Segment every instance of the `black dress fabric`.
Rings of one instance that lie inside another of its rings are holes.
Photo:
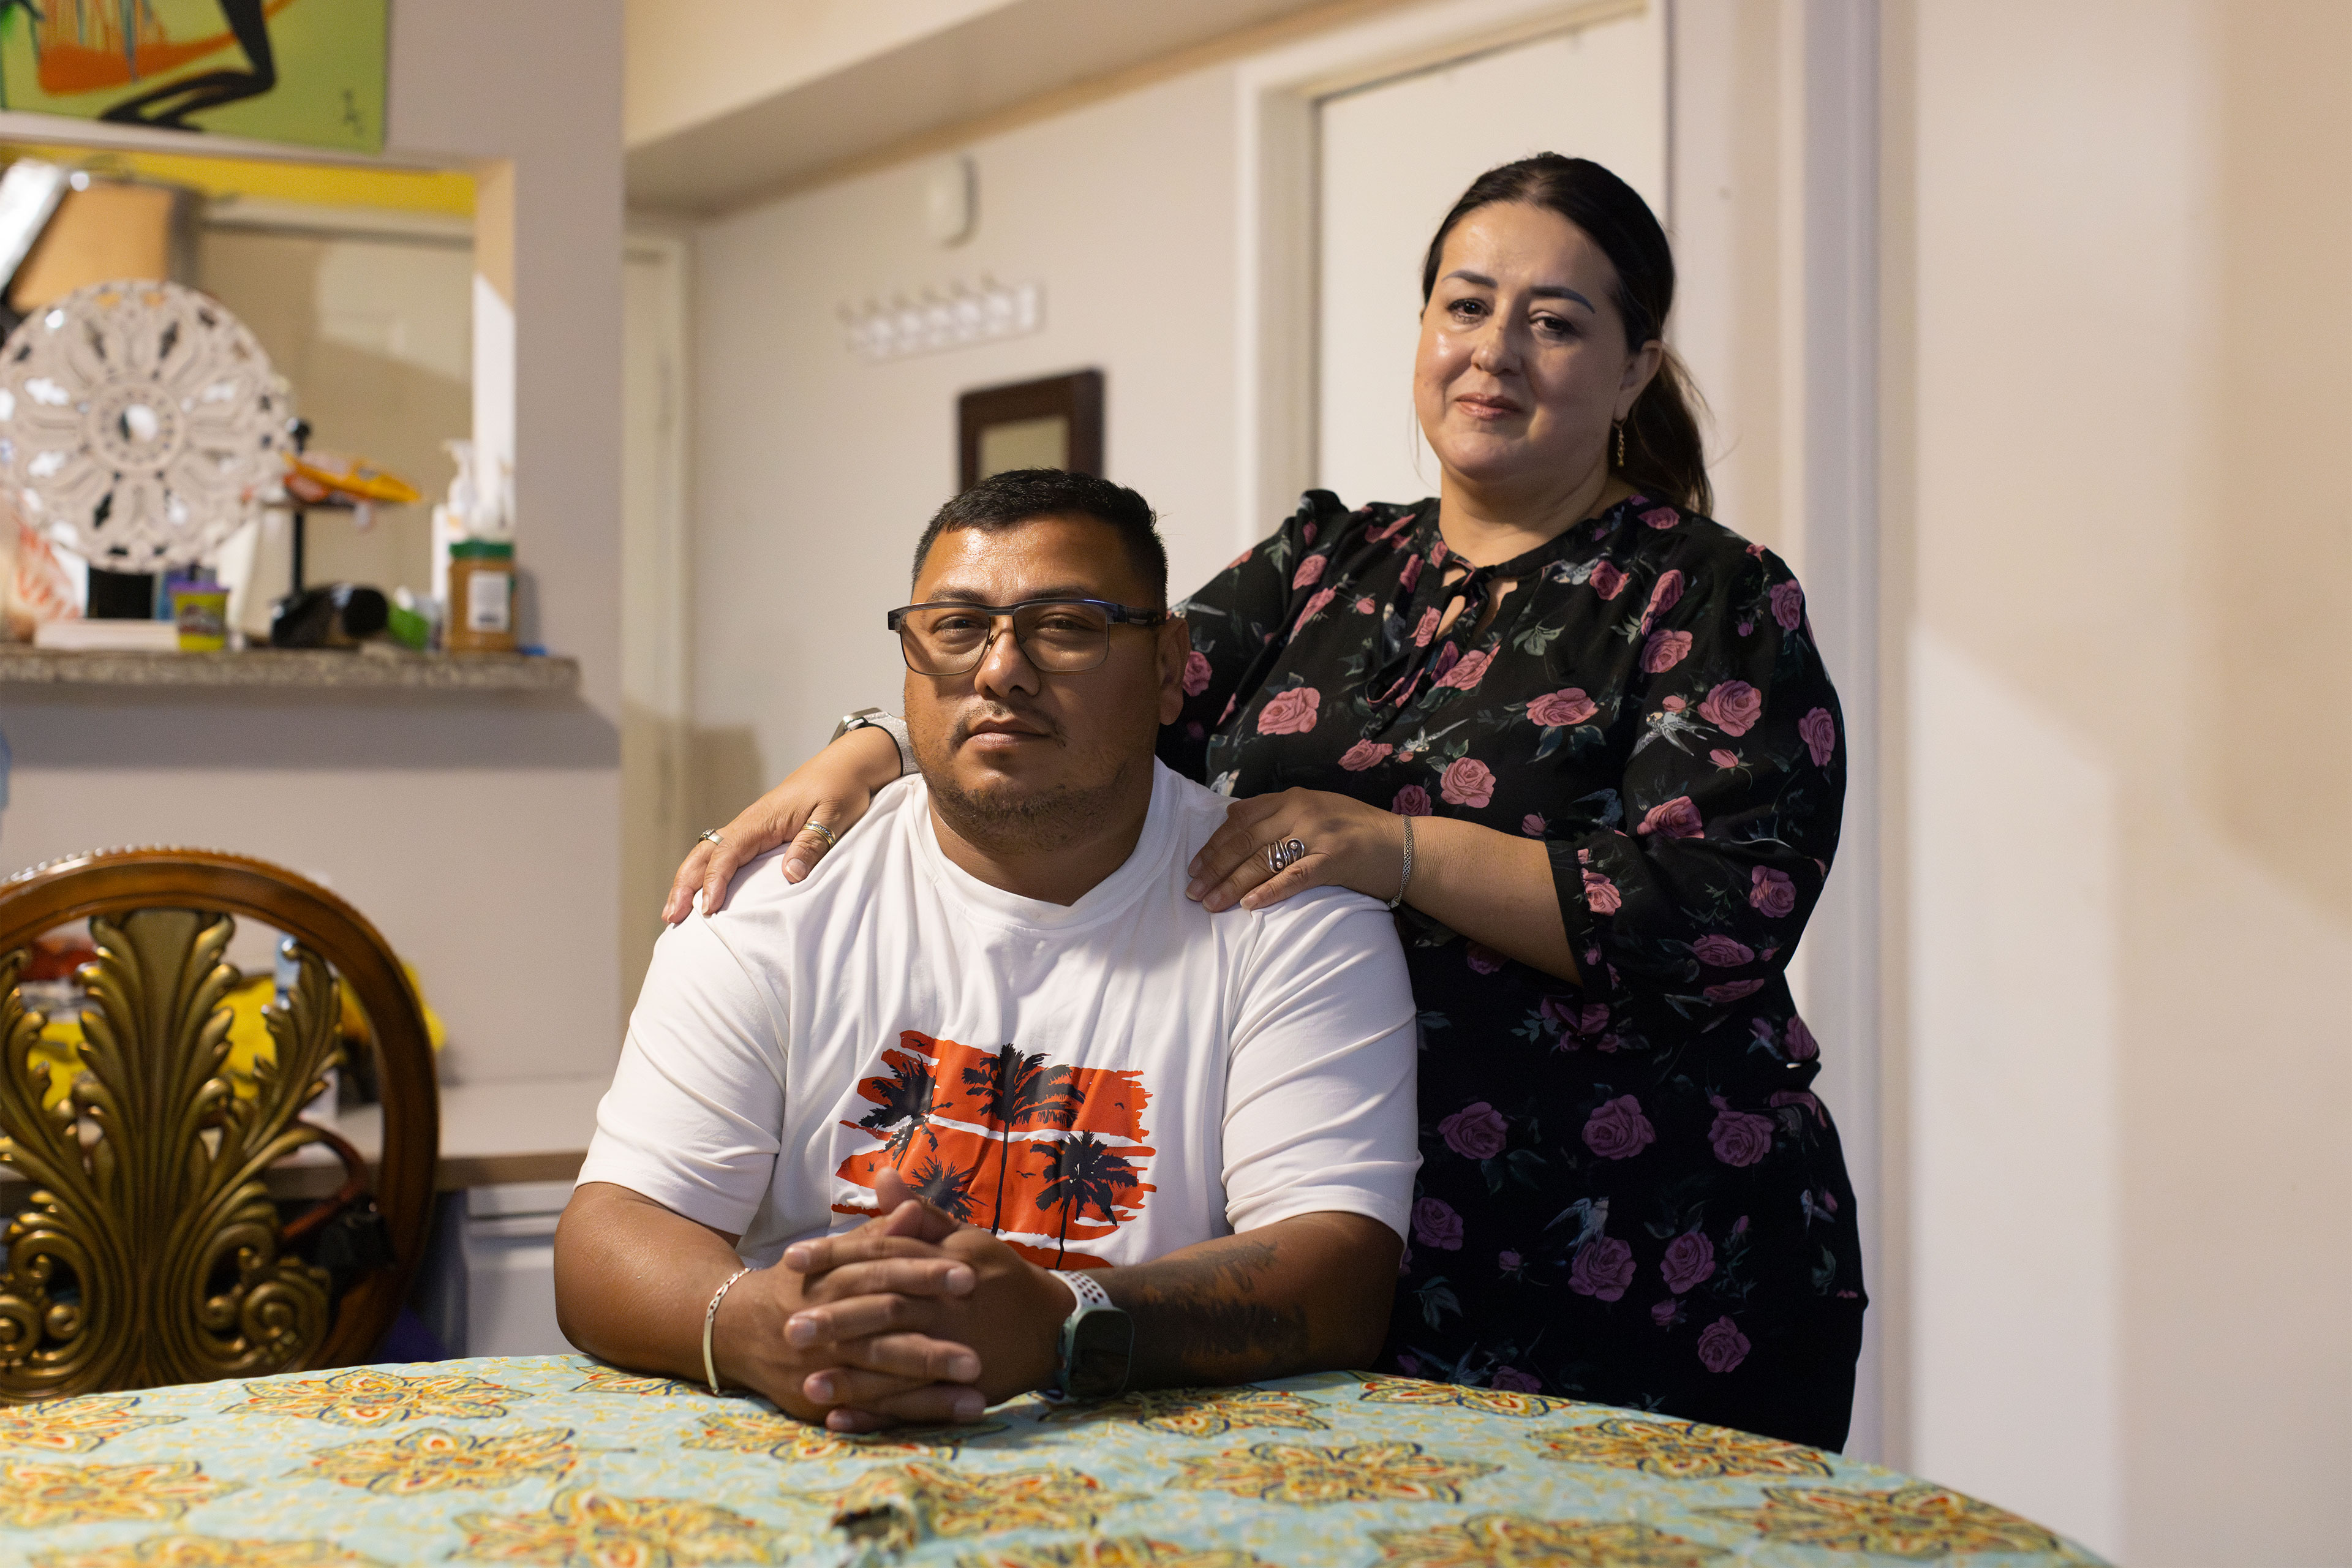
[[[1513,561],[1474,570],[1448,558],[1433,501],[1355,510],[1322,491],[1187,603],[1192,642],[1183,713],[1161,732],[1164,762],[1236,797],[1297,786],[1339,792],[1400,813],[1450,816],[1544,843],[1582,984],[1556,980],[1406,909],[1399,912],[1420,1015],[1422,1173],[1383,1364],[1410,1374],[1632,1405],[1838,1447],[1845,1436],[1864,1300],[1855,1207],[1834,1126],[1810,1088],[1819,1069],[1816,1042],[1796,1013],[1783,973],[1837,846],[1844,769],[1839,706],[1809,631],[1801,588],[1780,560],[1712,521],[1637,496]]]

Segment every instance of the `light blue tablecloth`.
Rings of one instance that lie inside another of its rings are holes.
[[[65,1567],[310,1568],[459,1561],[653,1567],[745,1563],[899,1563],[987,1568],[1256,1568],[1260,1565],[1629,1564],[1643,1568],[1914,1563],[2011,1568],[2097,1561],[2030,1521],[1945,1489],[1810,1449],[1608,1407],[1364,1374],[1322,1374],[1241,1388],[1160,1393],[1086,1406],[1013,1401],[979,1426],[844,1439],[781,1416],[765,1404],[559,1357],[417,1363],[99,1396],[0,1411],[0,1562]]]

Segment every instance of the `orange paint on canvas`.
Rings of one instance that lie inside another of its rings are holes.
[[[84,28],[64,18],[62,5],[52,5],[37,33],[38,81],[44,92],[58,96],[155,80],[211,54],[238,47],[236,37],[226,30],[176,42],[151,21],[140,28],[127,49],[117,23],[101,14]],[[274,17],[294,0],[267,0],[265,17]]]

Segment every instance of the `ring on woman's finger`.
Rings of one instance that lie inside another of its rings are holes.
[[[822,837],[828,850],[836,846],[838,841],[836,835],[823,824],[812,818],[803,825],[802,832],[814,832]]]
[[[1304,842],[1295,837],[1276,843],[1268,844],[1264,850],[1264,858],[1269,872],[1277,874],[1307,855],[1309,851]]]
[[[724,847],[724,841],[717,829],[705,829],[698,835],[698,839],[709,842],[716,846]]]

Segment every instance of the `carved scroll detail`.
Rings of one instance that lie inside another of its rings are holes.
[[[276,1060],[257,1065],[255,1095],[240,1100],[223,1073],[231,1016],[223,1000],[241,977],[221,959],[235,926],[229,916],[158,908],[90,922],[100,956],[79,973],[87,992],[80,1062],[66,1100],[45,1110],[46,1074],[29,1057],[45,1020],[25,1009],[17,985],[26,952],[0,955],[0,1158],[33,1184],[31,1203],[0,1231],[0,1402],[266,1373],[290,1369],[320,1343],[331,1321],[326,1273],[278,1252],[278,1216],[263,1183],[267,1167],[320,1136],[294,1118],[341,1059],[334,982],[320,957],[289,940],[298,979],[266,1016]]]

